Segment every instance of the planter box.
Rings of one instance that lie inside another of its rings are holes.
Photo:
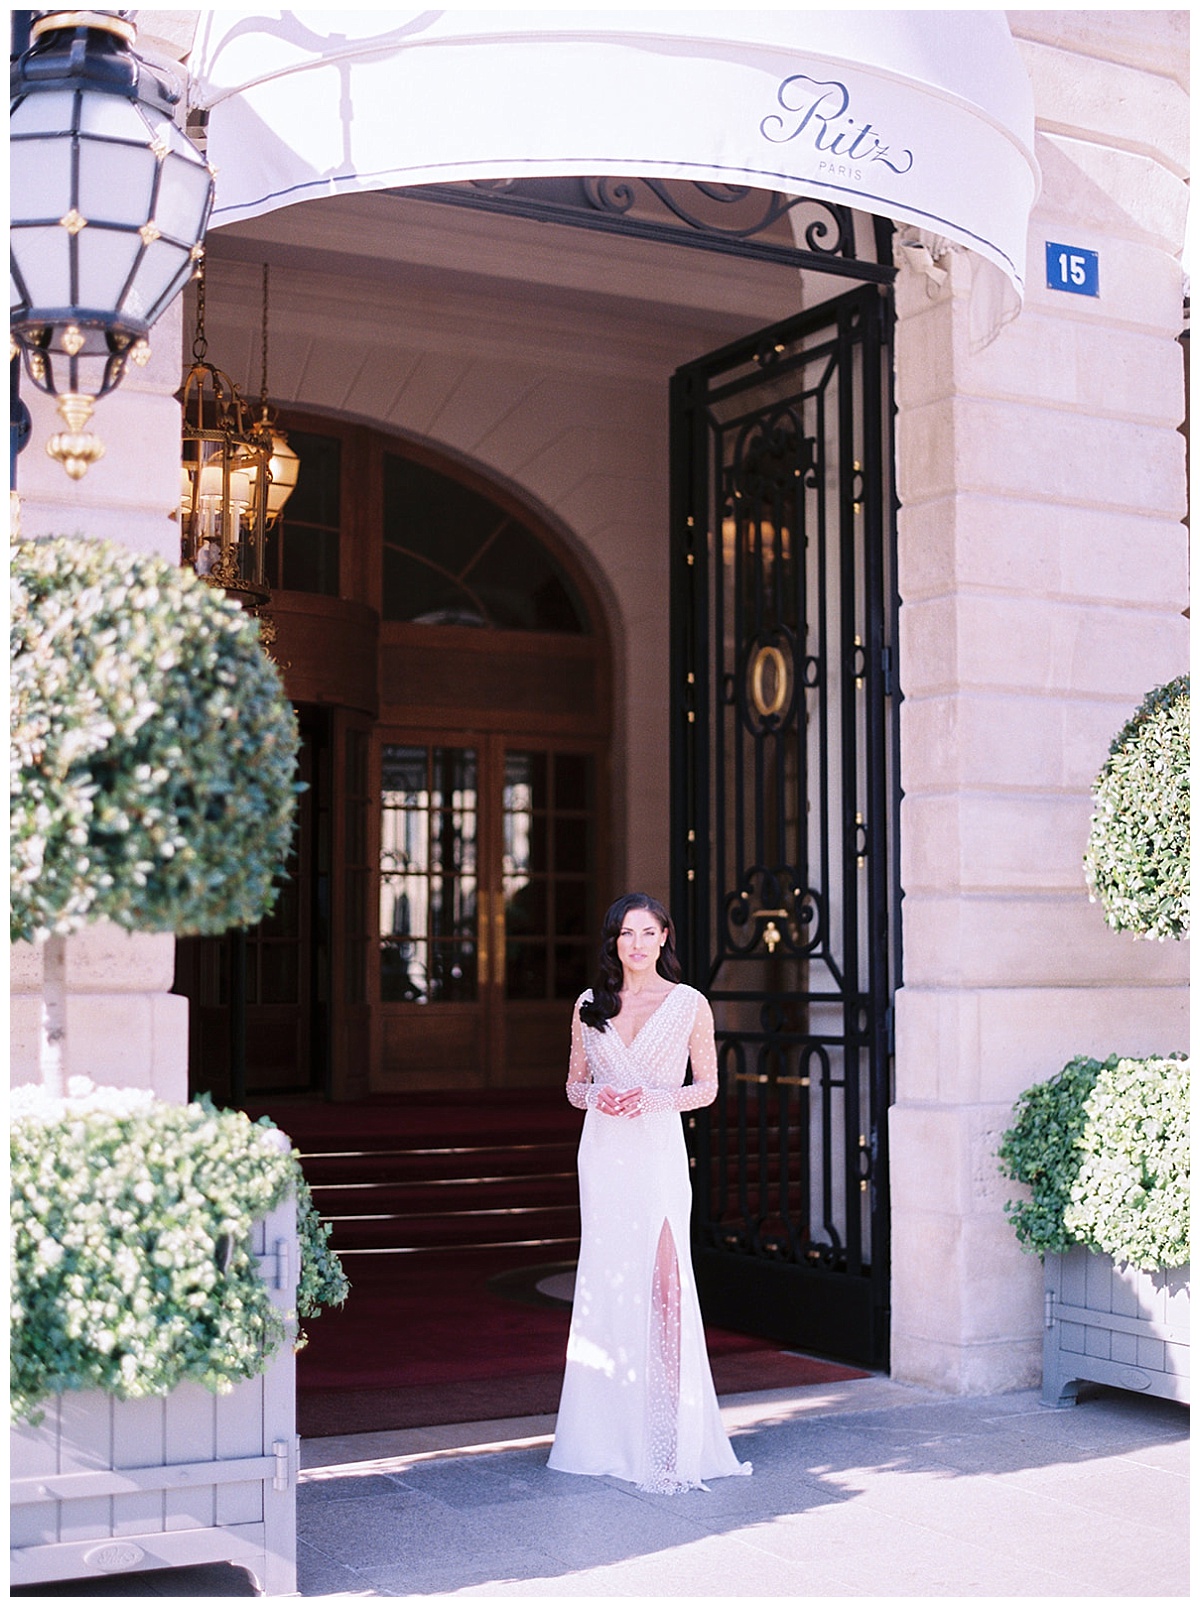
[[[1189,1351],[1190,1267],[1150,1272],[1115,1263],[1111,1257],[1077,1246],[1065,1255],[1045,1255],[1045,1326],[1043,1368],[1043,1401],[1056,1407],[1074,1404],[1079,1383],[1087,1380],[1190,1404]]]
[[[229,1562],[247,1569],[264,1595],[295,1595],[297,1437],[295,1431],[295,1355],[286,1340],[265,1373],[220,1396],[191,1383],[165,1396],[120,1401],[100,1391],[68,1392],[48,1402],[40,1425],[14,1424],[10,1441],[11,1513],[11,1582],[13,1586],[214,1562]],[[290,1200],[255,1225],[254,1247],[278,1308],[293,1310],[298,1269],[295,1204]]]

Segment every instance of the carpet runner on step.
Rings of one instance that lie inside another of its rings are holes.
[[[537,1284],[574,1266],[579,1234],[575,1154],[582,1117],[555,1090],[465,1096],[417,1095],[347,1106],[295,1102],[267,1107],[272,1119],[290,1135],[353,1288],[346,1304],[307,1324],[309,1342],[297,1357],[299,1431],[307,1437],[551,1413],[557,1408],[569,1320],[569,1304],[539,1291]],[[709,1328],[707,1336],[717,1394],[830,1382],[864,1375],[858,1370],[785,1352],[756,1338]]]

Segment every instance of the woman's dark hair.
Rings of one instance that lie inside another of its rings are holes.
[[[617,953],[617,940],[630,912],[638,910],[646,910],[666,932],[666,938],[656,964],[658,974],[675,983],[682,980],[682,969],[676,953],[674,925],[668,912],[660,902],[646,894],[631,892],[616,900],[609,908],[604,918],[597,978],[592,987],[592,1001],[581,1004],[579,1014],[584,1023],[600,1031],[606,1030],[607,1022],[620,1011],[620,993],[624,977],[623,967]]]

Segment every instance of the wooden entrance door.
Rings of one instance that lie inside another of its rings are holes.
[[[378,743],[379,951],[378,979],[381,1083],[386,1088],[482,1088],[552,1083],[565,1076],[570,1004],[587,982],[597,918],[599,753],[593,748],[502,733],[384,729]]]

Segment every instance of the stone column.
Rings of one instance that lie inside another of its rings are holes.
[[[1178,346],[1188,102],[1175,76],[1126,64],[1152,60],[1165,15],[1121,13],[1125,35],[1087,34],[1089,13],[1030,13],[1023,50],[1035,85],[1043,191],[1030,226],[1026,310],[984,351],[972,352],[967,316],[972,259],[956,251],[941,260],[943,285],[905,269],[898,285],[897,371],[900,547],[905,984],[897,999],[896,1101],[890,1122],[894,1221],[892,1373],[901,1380],[968,1394],[1035,1385],[1040,1374],[1041,1263],[1019,1249],[1002,1207],[1015,1188],[998,1175],[995,1153],[1018,1094],[1078,1053],[1142,1055],[1186,1046],[1187,945],[1143,943],[1111,932],[1087,896],[1081,864],[1091,813],[1090,788],[1113,736],[1147,691],[1188,667],[1182,357]],[[1046,240],[1099,251],[1101,295],[1093,299],[1046,290]],[[1161,62],[1180,59],[1164,41]]]
[[[180,412],[174,396],[181,380],[182,304],[178,299],[152,330],[152,358],[144,369],[131,368],[118,390],[98,404],[91,428],[105,442],[106,455],[77,482],[45,454],[45,443],[60,426],[53,402],[23,379],[22,392],[34,419],[31,440],[18,460],[21,530],[25,537],[56,534],[110,539],[138,551],[178,559]],[[67,943],[67,1075],[84,1075],[98,1083],[149,1088],[165,1099],[184,1100],[187,1093],[187,1000],[172,994],[174,938],[168,935],[130,935],[105,922],[74,935]],[[41,950],[18,943],[11,956],[11,1082],[38,1081],[42,962]]]

